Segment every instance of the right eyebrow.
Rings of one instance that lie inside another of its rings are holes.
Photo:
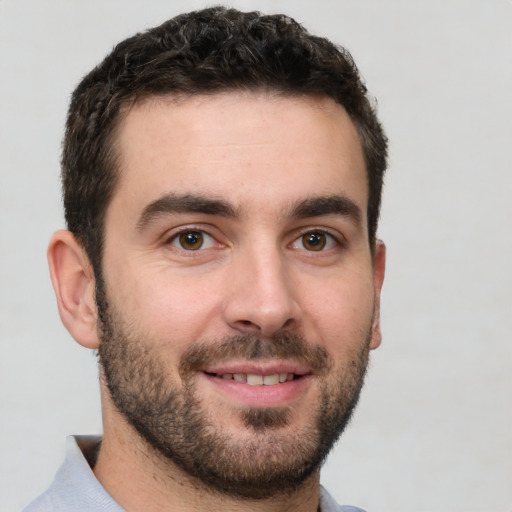
[[[146,206],[141,214],[137,223],[137,229],[141,231],[157,218],[167,214],[178,213],[200,213],[225,217],[236,218],[239,216],[231,205],[222,200],[209,198],[199,195],[192,194],[176,195],[172,194],[166,194],[157,199]]]

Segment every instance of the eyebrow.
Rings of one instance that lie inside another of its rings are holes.
[[[297,203],[292,206],[291,213],[293,217],[300,218],[304,218],[334,214],[349,218],[359,225],[362,221],[362,212],[360,208],[354,201],[343,195],[332,195],[328,196],[311,197]]]
[[[176,213],[199,213],[237,219],[239,215],[231,205],[224,200],[209,198],[199,195],[192,194],[178,195],[170,193],[163,196],[148,204],[141,214],[137,223],[137,229],[141,231],[158,218],[165,215]],[[358,224],[361,224],[362,214],[361,210],[355,202],[343,195],[333,195],[329,196],[311,197],[293,204],[290,213],[290,217],[303,218],[334,214],[349,218]]]
[[[146,206],[141,214],[137,223],[138,230],[141,231],[157,218],[167,214],[178,213],[199,213],[234,218],[238,217],[237,213],[231,205],[224,201],[219,199],[206,198],[206,197],[193,194],[177,195],[171,193],[163,196],[150,203]]]

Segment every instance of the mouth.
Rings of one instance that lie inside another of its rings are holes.
[[[247,407],[281,407],[289,405],[307,394],[313,381],[314,375],[310,367],[295,363],[283,361],[246,361],[228,362],[204,368],[198,373],[204,377],[200,380],[211,387],[209,388],[229,399],[231,404],[237,404]]]
[[[231,380],[242,383],[245,383],[251,386],[272,386],[295,380],[301,378],[303,375],[285,372],[268,374],[248,373],[216,373],[204,372],[209,376],[226,380]]]

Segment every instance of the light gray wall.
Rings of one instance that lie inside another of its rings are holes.
[[[379,102],[379,111],[392,143],[380,234],[388,245],[388,269],[383,298],[384,343],[374,355],[367,384],[355,419],[326,465],[322,480],[340,501],[356,504],[376,512],[512,510],[512,270],[512,206],[512,2],[504,0],[429,0],[265,1],[231,1],[235,7],[288,12],[311,29],[349,47]],[[74,343],[60,323],[47,273],[45,252],[50,233],[63,225],[59,194],[58,161],[67,101],[76,82],[120,39],[182,11],[206,5],[199,1],[77,1],[0,1],[0,501],[0,512],[18,510],[48,485],[63,456],[65,434],[101,431],[95,357]]]

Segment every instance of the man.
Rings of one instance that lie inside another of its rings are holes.
[[[384,275],[385,249],[376,236],[383,173],[386,165],[386,140],[349,54],[328,41],[312,36],[290,18],[218,8],[183,15],[123,42],[77,85],[69,111],[62,163],[65,212],[68,230],[56,232],[49,245],[49,265],[62,321],[78,343],[99,353],[104,432],[102,440],[77,436],[68,440],[67,457],[50,488],[25,511],[180,511],[197,510],[344,511],[361,509],[338,506],[319,484],[319,467],[347,424],[362,386],[370,350],[380,345],[379,297]]]

